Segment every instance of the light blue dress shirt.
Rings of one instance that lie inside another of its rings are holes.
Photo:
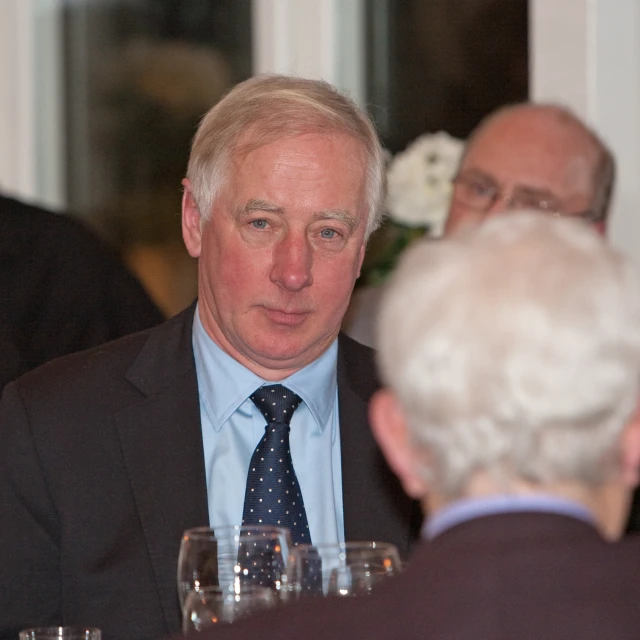
[[[265,419],[249,397],[259,386],[271,384],[250,371],[222,350],[206,333],[196,308],[193,326],[193,345],[198,384],[207,487],[210,526],[241,525],[248,468],[254,450],[264,434]],[[300,485],[313,543],[344,542],[344,527],[337,382],[337,339],[319,359],[280,382],[300,396],[303,401],[291,419],[290,446],[293,463]]]
[[[472,498],[457,500],[433,514],[426,522],[422,531],[422,537],[432,539],[450,528],[467,521],[485,516],[509,513],[534,512],[547,513],[570,516],[594,524],[594,518],[590,511],[581,504],[570,500],[544,494],[532,495],[510,495],[506,494],[483,498]]]

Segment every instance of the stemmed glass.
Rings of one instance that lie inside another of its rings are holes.
[[[272,589],[278,596],[285,591],[288,555],[292,546],[289,529],[264,525],[250,526],[226,526],[210,528],[205,527],[186,530],[181,541],[177,570],[178,590],[181,605],[184,611],[186,597],[190,592],[200,590],[206,587],[219,587],[228,593],[238,595],[246,586],[260,586]]]
[[[244,586],[236,593],[222,587],[204,587],[189,592],[185,600],[183,620],[183,631],[185,635],[192,631],[200,631],[217,624],[229,624],[249,615],[273,606],[278,601],[274,591],[267,587],[253,586]]]
[[[361,596],[370,594],[374,586],[382,580],[398,574],[401,569],[401,562],[397,548],[393,544],[374,542],[349,542],[335,544],[301,545],[292,549],[288,578],[291,592],[298,598],[330,596]]]

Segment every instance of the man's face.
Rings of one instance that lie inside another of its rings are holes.
[[[460,168],[445,232],[449,233],[466,224],[480,222],[488,216],[513,208],[537,208],[534,203],[549,203],[551,208],[563,214],[573,215],[588,211],[593,199],[593,175],[598,157],[598,149],[573,123],[561,121],[554,113],[525,108],[507,113],[490,123],[473,139]],[[485,212],[469,206],[470,196],[487,193],[495,187],[500,195]]]
[[[213,205],[210,220],[202,225],[187,180],[183,206],[183,233],[190,255],[199,258],[199,302],[202,321],[209,334],[227,353],[265,379],[278,380],[303,367],[321,355],[336,337],[363,259],[366,221],[364,152],[354,139],[342,134],[307,134],[281,140],[256,149],[237,162],[224,192]]]

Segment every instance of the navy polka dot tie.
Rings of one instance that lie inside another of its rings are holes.
[[[289,445],[290,421],[293,414],[302,401],[300,397],[282,385],[277,384],[258,388],[251,398],[267,421],[264,435],[253,453],[249,467],[243,514],[243,525],[266,524],[289,528],[294,545],[311,542],[307,518],[300,488],[293,466]]]

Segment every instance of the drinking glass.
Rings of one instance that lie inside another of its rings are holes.
[[[250,585],[267,587],[279,593],[284,593],[288,555],[292,545],[288,529],[266,525],[250,526],[226,526],[210,528],[206,527],[191,529],[184,532],[179,552],[177,576],[179,597],[183,612],[187,594],[205,587],[219,587],[233,594],[238,594],[240,589]]]
[[[267,587],[251,586],[243,586],[235,593],[225,588],[217,587],[205,587],[189,592],[185,600],[183,620],[183,631],[185,635],[192,631],[200,631],[217,624],[229,624],[258,611],[274,606],[277,598],[273,590]]]
[[[361,596],[370,594],[374,586],[382,580],[397,574],[401,571],[401,562],[397,548],[393,544],[376,542],[350,542],[334,544],[301,545],[292,549],[288,578],[290,589],[294,597],[300,598],[330,596]]]
[[[101,640],[101,633],[100,629],[87,627],[59,626],[57,627],[47,627],[29,628],[19,632],[19,640]]]

